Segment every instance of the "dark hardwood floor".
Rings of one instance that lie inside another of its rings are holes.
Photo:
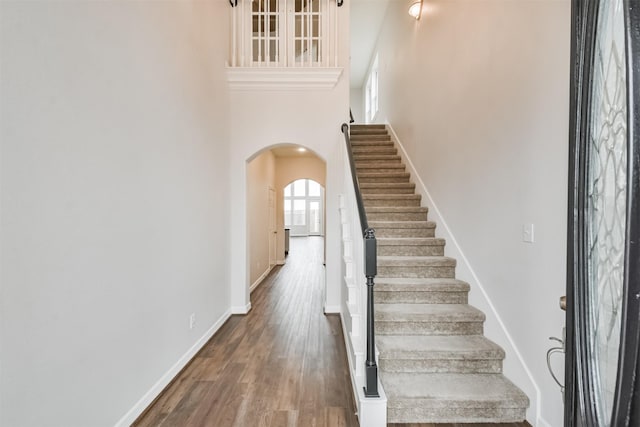
[[[324,316],[322,304],[324,291],[323,239],[319,237],[292,238],[286,265],[276,268],[253,293],[251,299],[253,308],[247,316],[232,316],[136,422],[135,426],[145,427],[150,426],[181,427],[185,426],[246,427],[260,426],[339,427],[358,427],[339,316],[334,315]],[[398,427],[491,427],[496,425],[484,424],[389,424]],[[529,427],[528,423],[500,425],[507,427]]]
[[[284,266],[275,268],[269,276],[251,295],[252,309],[247,316],[232,316],[137,422],[136,426],[288,426],[358,426],[355,412],[339,315],[323,315],[324,274],[322,237],[291,238],[290,253]]]

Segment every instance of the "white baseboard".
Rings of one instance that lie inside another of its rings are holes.
[[[356,378],[356,372],[352,352],[352,346],[350,342],[350,336],[348,332],[345,328],[345,324],[343,314],[341,310],[340,314],[341,326],[343,333],[344,342],[347,355],[347,359],[353,395],[354,401],[356,404],[356,412],[359,416],[360,406],[360,401],[358,397],[358,386]]]
[[[324,309],[324,313],[327,314],[341,314],[341,307],[338,305],[325,305]]]
[[[539,415],[535,424],[536,427],[552,427],[552,425],[545,420],[540,416]]]
[[[248,313],[251,309],[251,302],[250,302],[244,306],[232,306],[230,310],[231,310],[231,314],[239,314],[243,315]]]
[[[390,124],[385,123],[393,141],[397,144],[401,158],[415,182],[416,190],[427,204],[429,209],[429,215],[438,225],[438,229],[446,240],[445,255],[458,259],[457,272],[462,271],[471,285],[479,290],[483,301],[492,315],[506,340],[504,344],[508,346],[507,353],[513,352],[525,376],[530,382],[529,390],[533,389],[535,397],[529,396],[531,404],[527,414],[529,419],[534,419],[531,415],[535,414],[536,419],[540,420],[540,410],[541,394],[540,389],[516,344],[483,285],[441,213],[435,202],[421,178],[394,130]],[[520,383],[521,388],[525,388]]]
[[[269,274],[275,266],[276,265],[273,265],[266,269],[264,273],[250,286],[250,295],[254,290],[254,289],[258,287],[262,282]]]
[[[191,360],[197,353],[211,338],[226,321],[231,315],[231,311],[227,310],[205,333],[163,376],[156,382],[148,392],[144,394],[140,400],[115,424],[115,427],[129,427],[144,411],[165,388]]]

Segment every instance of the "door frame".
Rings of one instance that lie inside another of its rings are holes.
[[[587,218],[587,143],[590,139],[589,114],[591,103],[589,86],[593,75],[593,63],[597,14],[601,0],[572,0],[571,80],[568,217],[567,262],[567,288],[565,388],[565,426],[598,426],[593,399],[593,386],[587,369],[590,365],[587,332],[586,294],[587,238],[586,230]],[[627,109],[628,179],[624,287],[623,291],[621,336],[617,379],[611,424],[616,427],[640,425],[640,367],[639,363],[640,327],[640,64],[640,2],[636,0],[623,0],[625,12],[625,31],[627,63],[627,84],[628,90]]]

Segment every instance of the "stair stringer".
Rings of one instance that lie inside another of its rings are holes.
[[[458,260],[455,277],[470,284],[472,289],[477,289],[481,292],[469,292],[469,303],[482,311],[487,315],[484,325],[484,335],[502,347],[507,355],[512,354],[517,359],[506,357],[503,362],[503,374],[530,397],[530,404],[527,410],[527,420],[536,419],[535,425],[541,426],[548,425],[541,416],[540,411],[541,392],[539,387],[509,332],[485,289],[437,206],[399,139],[392,126],[387,122],[386,127],[391,137],[391,141],[396,145],[401,158],[416,185],[415,192],[422,196],[422,206],[428,207],[430,220],[438,224],[438,234],[447,241],[444,255]]]
[[[341,255],[343,273],[342,294],[342,305],[340,313],[352,387],[357,408],[357,413],[360,425],[364,427],[381,427],[386,426],[387,414],[387,399],[382,384],[378,381],[379,398],[364,398],[365,377],[364,372],[366,340],[366,280],[364,276],[364,253],[354,189],[349,185],[345,185],[346,194],[339,195],[339,206],[341,222]],[[347,161],[345,182],[350,183],[350,167]],[[379,354],[376,350],[376,359]]]

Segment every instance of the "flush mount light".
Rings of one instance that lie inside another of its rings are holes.
[[[413,2],[410,7],[408,11],[409,15],[416,19],[417,20],[419,20],[422,12],[422,6],[423,2],[422,0],[418,0],[414,2]]]
[[[303,147],[299,147],[297,150],[297,151],[303,153],[301,152],[306,152],[306,149]]]

